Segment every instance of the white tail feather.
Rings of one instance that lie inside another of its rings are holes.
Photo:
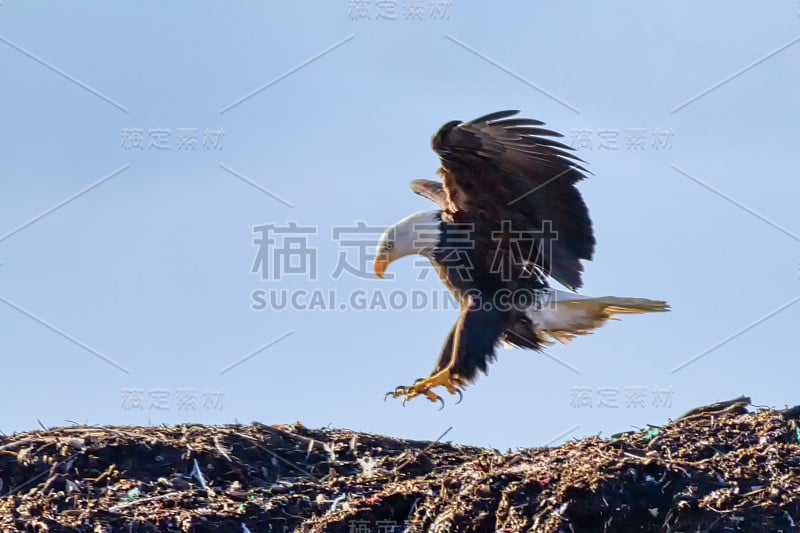
[[[553,339],[565,344],[571,341],[578,335],[590,334],[610,319],[618,320],[617,314],[633,314],[653,312],[664,312],[670,309],[666,302],[640,298],[632,298],[608,296],[600,297],[591,297],[554,290],[552,300],[539,308],[532,308],[528,314],[534,325],[535,332],[541,341],[550,344]]]

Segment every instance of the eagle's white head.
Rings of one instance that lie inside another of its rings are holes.
[[[441,239],[441,211],[429,211],[414,214],[398,222],[387,229],[380,238],[376,250],[374,269],[375,273],[379,278],[383,278],[384,274],[390,263],[403,257],[414,254],[424,255],[430,257],[432,252],[438,245]]]

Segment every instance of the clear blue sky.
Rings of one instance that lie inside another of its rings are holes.
[[[1,0],[0,5],[0,111],[0,348],[3,370],[1,430],[7,433],[73,421],[100,424],[265,422],[336,426],[417,439],[434,439],[451,425],[447,440],[500,448],[533,446],[664,422],[691,407],[748,393],[758,405],[797,404],[797,334],[800,290],[798,119],[800,115],[800,6],[796,1],[645,5],[639,2],[406,2],[284,2],[66,3]],[[456,314],[455,310],[341,310],[338,304],[359,291],[387,296],[390,291],[442,291],[437,279],[419,280],[412,258],[393,264],[394,281],[345,273],[333,279],[343,243],[331,237],[334,227],[383,226],[433,205],[409,192],[409,180],[433,176],[438,164],[429,139],[443,122],[510,108],[544,121],[578,146],[594,175],[581,186],[596,227],[597,255],[586,268],[584,293],[668,299],[674,310],[670,314],[628,317],[546,355],[506,350],[459,404],[440,411],[420,398],[407,406],[382,400],[383,392],[429,373]],[[316,228],[317,280],[301,274],[276,280],[251,272],[256,255],[253,226],[289,223]],[[254,290],[334,291],[338,308],[326,311],[252,309]],[[235,367],[230,366],[274,340],[274,344]]]

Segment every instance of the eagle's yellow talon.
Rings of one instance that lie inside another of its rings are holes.
[[[431,402],[438,402],[444,405],[444,401],[442,397],[431,390],[442,385],[450,394],[462,396],[458,386],[458,379],[450,374],[449,370],[443,370],[428,378],[415,381],[413,385],[406,387],[398,387],[392,394],[394,398],[403,397],[403,404],[415,397],[423,395]]]

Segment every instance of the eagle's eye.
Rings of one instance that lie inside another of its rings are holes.
[[[385,246],[385,249],[388,250],[392,250],[394,247],[394,243],[392,242],[387,242]]]

